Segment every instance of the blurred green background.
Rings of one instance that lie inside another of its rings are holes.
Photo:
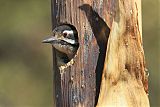
[[[52,67],[52,57],[51,53],[52,51],[50,45],[42,44],[41,42],[43,38],[47,35],[51,34],[51,29],[50,0],[0,0],[0,107],[52,107]]]
[[[148,69],[149,75],[149,96],[151,107],[160,107],[160,36],[160,7],[159,9],[160,4],[160,0],[142,0],[142,18],[143,38],[144,52],[145,50],[146,64]]]
[[[53,100],[52,97],[52,65],[51,46],[42,44],[41,41],[45,36],[51,34],[51,27],[50,0],[0,0],[0,107],[52,107]],[[160,26],[160,22],[158,17],[160,9],[158,7],[160,3],[158,0],[142,0],[143,24],[143,42],[144,46],[147,65],[150,74],[149,79],[149,95],[151,107],[160,107],[160,58],[158,54],[160,50],[159,45],[159,37],[158,37]]]

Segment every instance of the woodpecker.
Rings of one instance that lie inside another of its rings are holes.
[[[64,24],[65,25],[60,25],[53,30],[53,35],[43,40],[42,43],[48,43],[52,44],[52,45],[56,50],[57,65],[60,66],[64,65],[65,64],[71,60],[75,55],[79,46],[78,39],[78,34],[76,29],[70,25]]]

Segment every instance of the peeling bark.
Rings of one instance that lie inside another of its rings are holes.
[[[149,102],[147,94],[148,90],[148,78],[145,72],[145,66],[144,53],[142,43],[141,21],[141,9],[140,0],[129,0],[131,1],[125,0],[118,0],[113,3],[116,4],[115,9],[115,11],[111,31],[108,42],[106,55],[104,68],[103,71],[101,87],[100,94],[98,102],[97,107],[112,107],[110,106],[117,107],[149,107]]]
[[[149,103],[147,94],[148,90],[148,78],[145,72],[145,64],[143,47],[142,43],[141,8],[141,0],[75,0],[52,0],[52,22],[53,30],[58,24],[64,23],[71,24],[75,26],[78,32],[80,46],[75,57],[69,62],[65,66],[57,67],[55,56],[57,54],[53,48],[53,59],[54,81],[54,98],[56,107],[94,107],[97,103],[97,107],[123,107],[149,107]]]

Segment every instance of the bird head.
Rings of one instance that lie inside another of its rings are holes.
[[[50,43],[54,45],[55,44],[67,44],[74,45],[78,45],[78,35],[76,29],[73,29],[71,26],[67,25],[61,25],[57,27],[53,30],[53,35],[47,38],[42,41],[44,43]]]
[[[44,43],[48,43],[52,44],[53,47],[58,51],[68,56],[67,57],[66,59],[70,59],[69,60],[73,58],[76,53],[79,46],[78,39],[78,35],[77,30],[73,27],[69,25],[61,25],[57,27],[53,30],[53,35],[47,38],[42,41]]]

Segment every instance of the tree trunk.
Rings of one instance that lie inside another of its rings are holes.
[[[98,101],[97,107],[109,107],[112,105],[119,106],[123,106],[145,107],[149,106],[148,97],[146,93],[144,92],[148,90],[147,84],[148,85],[145,73],[144,54],[142,44],[141,17],[141,6],[140,0],[105,0],[52,0],[52,21],[53,29],[58,25],[62,23],[66,23],[75,26],[78,32],[79,42],[79,48],[74,58],[64,66],[58,68],[56,62],[56,53],[53,47],[53,59],[54,81],[54,89],[55,107],[95,107]],[[101,76],[102,78],[102,84],[101,81]],[[99,96],[99,91],[100,91],[100,97]],[[101,87],[101,92],[100,89],[100,85]]]
[[[54,91],[55,95],[54,96],[56,100],[56,106],[59,107],[94,107],[98,99],[98,95],[100,87],[102,70],[103,70],[103,66],[105,58],[106,47],[107,43],[107,35],[109,35],[109,28],[103,19],[105,15],[103,15],[104,10],[106,10],[104,2],[101,0],[66,0],[52,0],[52,13],[53,29],[58,25],[62,23],[66,23],[69,24],[74,25],[78,32],[79,40],[79,48],[76,55],[75,56],[71,61],[64,66],[57,68],[56,61],[55,57],[53,60],[54,76],[55,77],[54,82]],[[53,51],[54,55],[53,56],[57,54]]]
[[[109,38],[108,42],[106,55],[102,78],[101,89],[97,107],[149,107],[149,103],[147,94],[148,92],[148,77],[146,74],[145,70],[146,70],[145,66],[144,53],[142,43],[142,39],[141,18],[141,0],[118,0],[113,2],[114,6],[113,12],[114,16],[113,17],[113,21]]]

